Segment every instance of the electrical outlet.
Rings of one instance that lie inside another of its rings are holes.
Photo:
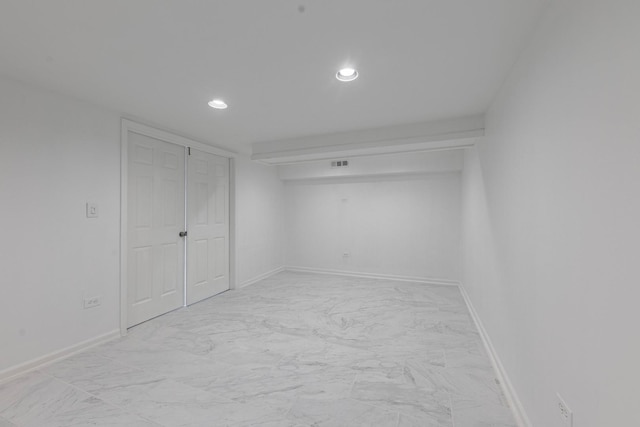
[[[101,305],[101,297],[99,296],[93,296],[95,297],[85,298],[84,301],[84,308],[87,309],[96,307]]]
[[[573,413],[563,399],[558,393],[557,395],[557,405],[558,413],[562,421],[564,426],[569,427],[573,427]]]

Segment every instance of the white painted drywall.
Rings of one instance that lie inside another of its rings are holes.
[[[236,184],[237,276],[237,282],[241,286],[260,276],[282,267],[283,263],[284,231],[284,212],[283,208],[284,194],[283,183],[278,177],[276,167],[259,164],[252,161],[246,155],[240,155],[234,160],[237,174]]]
[[[463,182],[463,282],[534,427],[563,427],[557,413],[556,392],[560,393],[574,413],[574,427],[640,426],[640,414],[637,410],[640,350],[638,302],[640,298],[638,261],[640,257],[640,53],[640,2],[633,0],[574,0],[553,2],[529,46],[524,52],[487,115],[486,138],[466,154]]]
[[[120,120],[117,115],[89,105],[5,79],[0,79],[0,220],[3,229],[0,247],[0,290],[0,371],[13,366],[112,331],[119,328],[119,286],[120,146]],[[99,218],[86,219],[85,203],[89,201],[99,204]],[[102,306],[83,310],[83,297],[101,296]]]
[[[459,276],[460,172],[449,172],[392,177],[348,177],[309,181],[287,181],[285,185],[286,225],[287,240],[285,262],[288,266],[359,273],[400,276],[448,281],[457,281]]]

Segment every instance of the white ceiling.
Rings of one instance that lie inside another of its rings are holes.
[[[460,117],[484,113],[521,49],[547,0],[229,0],[221,1],[185,0],[0,0],[0,74],[83,99],[207,142],[236,150],[248,151],[250,143]],[[346,64],[355,64],[361,76],[352,83],[339,83],[334,76],[337,68]],[[231,107],[223,112],[206,106],[212,97],[223,97]]]

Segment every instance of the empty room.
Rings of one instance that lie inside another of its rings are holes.
[[[183,0],[0,0],[0,330],[0,427],[134,426],[405,427],[640,427],[640,313],[640,47],[640,3],[636,0]]]

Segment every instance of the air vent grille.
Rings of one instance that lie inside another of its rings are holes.
[[[331,161],[331,168],[339,168],[348,167],[349,165],[349,161],[347,160],[341,160],[337,161]]]

